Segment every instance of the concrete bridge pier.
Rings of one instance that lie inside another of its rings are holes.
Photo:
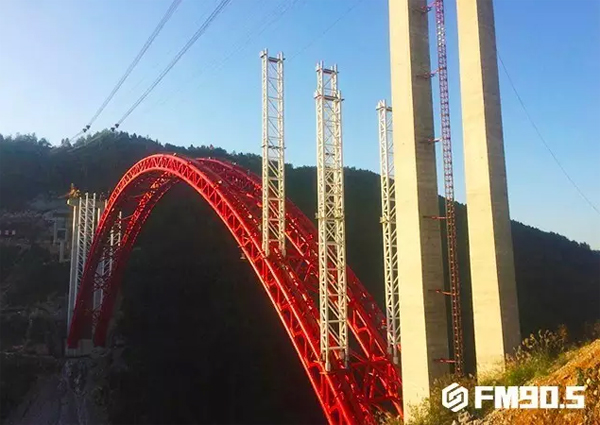
[[[438,192],[435,156],[431,76],[428,31],[428,15],[425,11],[427,4],[425,0],[389,0],[391,74],[396,210],[398,253],[398,269],[400,308],[400,330],[404,412],[406,421],[412,417],[411,405],[418,404],[430,394],[430,387],[434,379],[449,371],[448,365],[439,361],[448,357],[447,313],[445,297],[435,291],[443,288],[444,283],[441,242],[440,223],[435,217],[439,216]]]
[[[457,0],[457,7],[462,118],[471,275],[477,372],[479,377],[495,370],[504,368],[504,355],[511,353],[521,340],[508,198],[500,98],[494,19],[492,0]]]

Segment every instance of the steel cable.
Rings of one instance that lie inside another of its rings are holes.
[[[118,91],[154,41],[165,25],[172,16],[182,0],[173,0],[170,6],[163,16],[154,30],[148,38],[143,46],[125,72],[96,112],[89,121],[87,125],[75,135],[70,138],[69,141],[73,141],[88,131],[91,126],[96,120],[106,107]]]
[[[259,36],[291,9],[300,0],[293,0],[290,2],[279,6],[267,16],[260,21],[258,26],[247,33],[245,39],[234,47],[226,57],[219,61],[214,61],[193,75],[174,92],[165,96],[159,101],[155,103],[145,110],[144,113],[147,113],[156,107],[164,105],[172,98],[176,97],[183,92],[186,86],[194,80],[208,72],[208,73],[220,70],[230,59],[248,46],[253,39]],[[177,105],[184,103],[185,98],[181,98]],[[197,89],[202,86],[202,82],[194,88]]]
[[[130,108],[111,129],[112,130],[116,129],[141,103],[153,90],[162,80],[181,58],[204,33],[213,22],[231,1],[232,0],[222,0],[201,26],[163,71],[159,76]]]

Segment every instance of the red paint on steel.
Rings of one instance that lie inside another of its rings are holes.
[[[356,341],[351,347],[351,361],[348,369],[342,368],[338,360],[332,372],[327,373],[319,358],[318,289],[316,228],[291,202],[287,200],[287,254],[284,258],[276,251],[266,259],[262,251],[260,226],[261,218],[260,181],[257,176],[237,166],[222,161],[206,159],[196,160],[174,155],[161,154],[144,158],[128,170],[112,192],[95,234],[85,267],[68,338],[68,345],[74,349],[81,338],[93,338],[95,345],[104,347],[126,263],[137,236],[157,202],[176,182],[184,182],[193,188],[208,202],[228,228],[253,268],[272,302],[296,350],[330,424],[375,424],[377,411],[394,410],[401,414],[401,383],[399,369],[391,363],[386,352],[384,316],[370,295],[352,272],[348,268],[349,323]],[[108,241],[115,222],[122,225],[121,245],[112,250]],[[92,293],[100,288],[104,290],[103,302],[97,311],[92,311]],[[98,266],[112,260],[112,269]],[[118,220],[119,210],[123,218]]]
[[[399,396],[401,389],[400,371],[389,361],[385,336],[385,317],[371,296],[350,268],[347,269],[349,298],[348,311],[350,328],[361,348],[363,353],[351,352],[354,363],[354,370],[361,389],[365,397],[371,397],[379,403],[385,400],[394,404],[395,409],[401,412],[401,400]],[[286,236],[297,252],[301,253],[302,263],[295,267],[301,269],[303,265],[302,280],[310,292],[315,295],[315,303],[318,299],[318,261],[317,230],[313,223],[288,199],[286,206],[287,215],[286,219],[287,225]],[[244,193],[246,198],[253,200],[255,213],[260,214],[262,201],[260,180],[258,176],[236,165],[213,159],[199,159],[197,160],[208,165]],[[294,258],[288,256],[289,264],[294,267]]]

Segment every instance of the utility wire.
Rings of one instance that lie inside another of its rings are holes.
[[[85,127],[78,133],[69,140],[74,140],[84,133],[88,131],[91,126],[106,107],[112,99],[144,55],[164,26],[171,17],[181,2],[183,0],[173,0],[170,6],[163,16],[154,30],[148,38],[143,46],[125,72],[110,93]]]
[[[66,139],[70,142],[74,141],[78,138],[84,133],[82,129],[81,131],[80,131],[73,136],[68,139]]]
[[[305,51],[317,41],[324,36],[346,17],[360,4],[365,0],[358,0],[352,5],[334,21],[319,34],[312,39],[305,45],[297,51],[290,57],[285,59],[288,63]],[[252,37],[249,37],[245,43],[220,62],[217,65],[213,70],[218,70],[235,54],[240,50],[242,50],[250,42]],[[291,4],[287,7],[284,7],[282,11],[275,13],[277,14],[271,23],[268,24],[267,27],[277,20],[291,8],[298,0],[293,0]],[[165,99],[158,104],[153,105],[147,112],[155,106],[159,106],[165,103],[169,99]],[[257,34],[257,36],[261,34],[268,28],[265,28]],[[197,88],[201,87],[202,83],[195,87]],[[196,77],[202,75],[202,72],[196,76]]]
[[[77,146],[72,146],[68,148],[67,152],[72,153],[78,151],[83,148],[86,148],[90,146],[106,134],[103,132],[99,132],[94,136],[89,139],[90,140],[85,140],[81,145]],[[59,152],[58,148],[57,150],[53,150],[53,152]],[[69,139],[69,141],[76,141],[73,139]]]
[[[142,48],[112,91],[105,101],[92,118],[88,126],[93,123],[111,100],[143,56],[160,32],[166,23],[171,17],[181,2],[183,0],[173,0],[169,8],[159,23]]]
[[[541,133],[538,127],[533,120],[515,86],[499,53],[498,54],[498,58],[510,84],[525,114],[544,146],[550,154],[560,169],[579,194],[589,205],[596,213],[600,215],[600,211],[583,192],[563,166],[557,156],[550,147]]]
[[[202,68],[193,73],[187,80],[178,86],[177,90],[168,92],[159,100],[144,110],[143,115],[154,109],[155,107],[163,105],[170,99],[176,97],[181,93],[187,88],[189,92],[190,91],[188,87],[191,82],[208,71],[212,71],[219,68],[215,66],[216,60],[204,64]],[[252,28],[252,25],[242,28],[245,29]],[[247,16],[245,21],[249,22],[250,21]],[[266,1],[264,0],[259,4],[261,5]],[[255,6],[253,9],[256,10],[259,8]],[[248,35],[253,31],[247,31]],[[221,61],[220,63],[225,62]]]
[[[230,2],[232,0],[222,0],[211,14],[175,57],[146,91],[132,106],[111,129],[113,130],[119,127],[119,126],[139,105],[152,91],[175,65],[196,41],[203,35],[206,30]]]
[[[143,113],[151,111],[154,107],[163,105],[168,102],[169,99],[175,97],[182,92],[189,83],[201,76],[207,71],[217,71],[220,69],[235,55],[246,48],[254,38],[258,37],[290,10],[290,9],[301,0],[293,0],[286,4],[283,4],[278,7],[267,16],[259,22],[258,28],[253,28],[246,34],[246,38],[243,42],[236,44],[236,46],[225,58],[218,62],[214,61],[211,67],[207,68],[204,68],[187,80],[185,84],[182,84],[176,92],[163,98],[162,100],[154,104]],[[202,82],[196,86],[196,90],[202,86]],[[177,104],[182,103],[183,97]],[[259,32],[254,33],[257,29]]]
[[[149,72],[141,79],[134,84],[128,92],[128,95],[132,95],[139,90],[136,90],[142,86],[149,78],[151,73],[153,75],[157,74],[153,71],[157,70],[162,63],[162,58],[154,62],[152,66],[148,68]],[[193,26],[196,27],[205,19],[208,13],[204,13],[195,21]],[[171,57],[177,50],[176,46],[170,46],[172,47],[163,57]]]
[[[352,5],[333,22],[320,33],[317,35],[305,45],[297,51],[290,57],[285,59],[288,63],[305,51],[318,40],[325,35],[339,23],[343,19],[351,13],[363,0],[358,0]],[[283,7],[282,10],[278,11],[272,21],[267,24],[267,27],[263,28],[256,36],[258,36],[264,32],[271,25],[280,18],[299,1],[297,0],[293,0],[287,7]],[[230,58],[248,45],[252,37],[248,37],[245,43],[216,65],[215,71],[216,70],[220,69]],[[202,83],[195,88],[201,88]],[[161,104],[165,104],[164,100]],[[196,76],[202,75],[200,74]]]

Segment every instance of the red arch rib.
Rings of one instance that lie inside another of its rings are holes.
[[[276,253],[265,259],[261,247],[259,185],[256,176],[234,165],[214,160],[195,160],[174,155],[155,155],[142,159],[126,172],[113,191],[101,218],[87,259],[68,338],[69,347],[76,347],[80,339],[93,337],[95,345],[104,346],[127,259],[137,237],[154,206],[175,183],[182,181],[196,190],[213,208],[230,231],[251,264],[273,304],[296,350],[322,406],[329,423],[374,424],[376,411],[394,408],[400,413],[400,380],[398,368],[391,364],[385,352],[385,343],[381,329],[383,315],[353,273],[349,269],[349,322],[360,349],[352,352],[353,360],[348,369],[341,369],[339,362],[337,372],[326,373],[319,358],[319,338],[318,311],[314,297],[317,280],[315,256],[316,251],[314,225],[288,200],[288,254],[284,259]],[[114,249],[108,244],[111,228],[121,225],[122,237],[120,246]],[[94,311],[92,305],[93,292],[103,288],[104,296],[100,308]],[[113,267],[102,267],[110,261]],[[124,214],[121,220],[118,216],[119,210]]]
[[[352,353],[356,357],[353,368],[363,395],[371,404],[380,406],[386,402],[393,404],[395,409],[401,414],[401,400],[399,396],[401,388],[400,370],[392,364],[386,352],[387,346],[385,338],[385,317],[371,296],[350,268],[348,268],[349,318],[349,325],[362,350],[362,354]],[[297,266],[303,282],[310,292],[318,297],[318,277],[317,268],[318,260],[317,231],[313,223],[288,199],[286,203],[287,219],[286,235],[289,241],[301,256],[302,262]],[[262,192],[260,177],[236,165],[215,159],[199,158],[198,161],[207,165],[243,193],[247,202],[253,204],[255,215],[261,215]],[[295,259],[293,255],[286,258],[292,267]]]

